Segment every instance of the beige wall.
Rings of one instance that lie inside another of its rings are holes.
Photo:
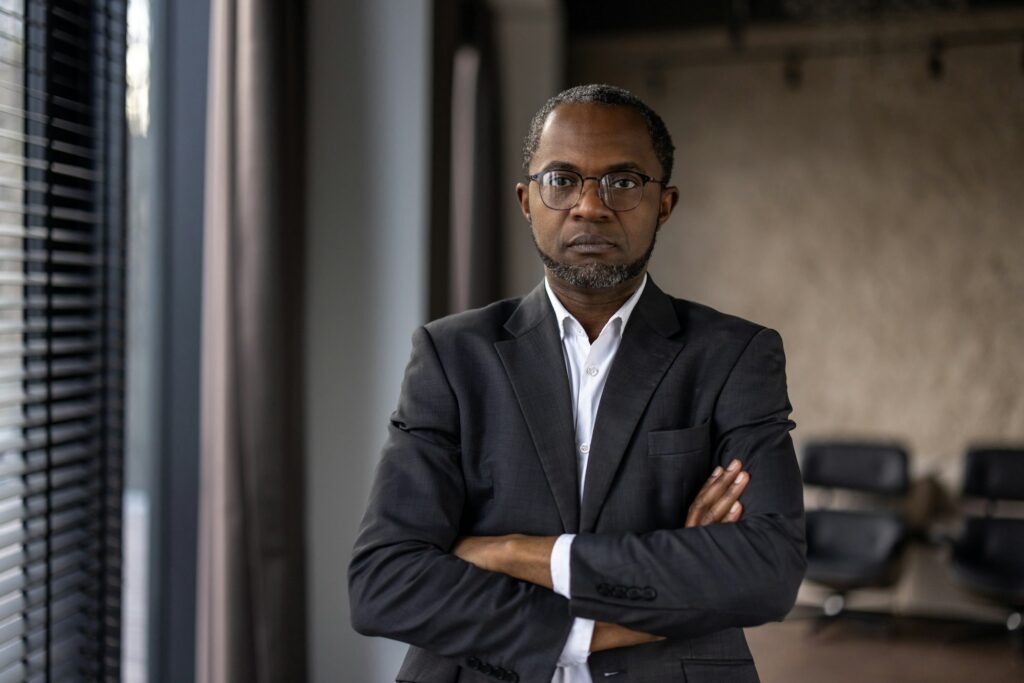
[[[806,63],[800,89],[785,86],[780,63],[671,67],[672,56],[688,46],[720,43],[718,36],[676,36],[578,43],[572,54],[574,82],[607,81],[629,88],[649,101],[665,118],[677,146],[676,182],[682,194],[679,209],[661,234],[651,272],[664,289],[780,329],[786,344],[798,440],[839,435],[898,438],[912,447],[914,475],[936,474],[948,485],[959,486],[959,464],[966,445],[979,441],[1024,441],[1024,85],[1020,44],[955,50],[947,55],[944,79],[929,78],[923,52],[816,60]],[[820,29],[804,33],[761,32],[750,43],[829,39]],[[659,59],[669,65],[655,70],[637,66]],[[872,30],[846,28],[845,35],[872,36]],[[924,34],[921,24],[900,30],[903,35]]]
[[[1020,44],[958,49],[946,54],[943,79],[929,77],[924,51],[807,61],[799,89],[786,87],[780,62],[693,66],[693,56],[724,55],[725,35],[705,33],[576,40],[570,52],[571,82],[610,82],[633,90],[663,114],[676,142],[680,207],[661,233],[651,272],[665,290],[780,329],[786,344],[798,446],[810,438],[840,436],[900,439],[911,448],[914,477],[935,476],[953,492],[959,487],[961,458],[968,443],[1024,441],[1024,84]],[[917,613],[985,615],[986,609],[952,584],[941,550],[915,546],[908,558],[908,571],[895,591],[857,596],[853,605]],[[788,45],[842,39],[926,39],[937,28],[963,28],[963,21],[889,23],[884,30],[853,26],[798,31],[762,30],[750,36],[749,45]],[[1024,13],[973,19],[992,28],[1024,25]],[[801,599],[814,601],[814,591],[806,588]]]

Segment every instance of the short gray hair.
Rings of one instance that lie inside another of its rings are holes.
[[[529,174],[529,166],[538,147],[543,126],[551,112],[559,105],[565,103],[590,103],[631,107],[641,114],[646,124],[657,159],[662,167],[663,175],[661,179],[667,183],[671,176],[674,157],[674,146],[670,135],[661,117],[643,101],[625,89],[605,84],[590,84],[572,87],[550,98],[532,118],[523,146],[523,171]]]

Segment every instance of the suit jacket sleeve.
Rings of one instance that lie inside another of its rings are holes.
[[[745,510],[739,523],[653,531],[640,534],[582,534],[576,537],[571,554],[572,595],[571,608],[574,615],[617,623],[646,632],[673,637],[698,636],[728,627],[743,627],[781,619],[791,609],[806,568],[801,479],[789,433],[795,424],[789,420],[791,407],[787,396],[784,353],[778,333],[762,328],[749,341],[722,386],[711,417],[716,459],[723,464],[735,457],[743,461],[752,478],[741,499]]]
[[[444,656],[476,660],[517,672],[522,681],[550,680],[572,623],[567,600],[546,589],[477,568],[448,552],[459,535],[466,489],[460,465],[459,409],[427,329],[421,328],[414,333],[412,354],[406,372],[397,409],[394,413],[348,573],[352,626],[362,634],[394,638]]]

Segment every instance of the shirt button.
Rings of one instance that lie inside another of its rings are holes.
[[[583,443],[579,448],[580,452],[585,454],[589,453],[590,448],[589,444]]]
[[[591,366],[586,369],[586,373],[590,376],[593,377],[597,375],[599,371],[597,367]]]

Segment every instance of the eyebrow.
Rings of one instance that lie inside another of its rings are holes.
[[[633,171],[645,173],[641,166],[634,162],[628,161],[622,161],[606,166],[601,173],[602,176],[606,173],[618,171]],[[571,170],[582,174],[578,166],[570,162],[556,160],[548,163],[541,169],[540,173],[557,170]]]

